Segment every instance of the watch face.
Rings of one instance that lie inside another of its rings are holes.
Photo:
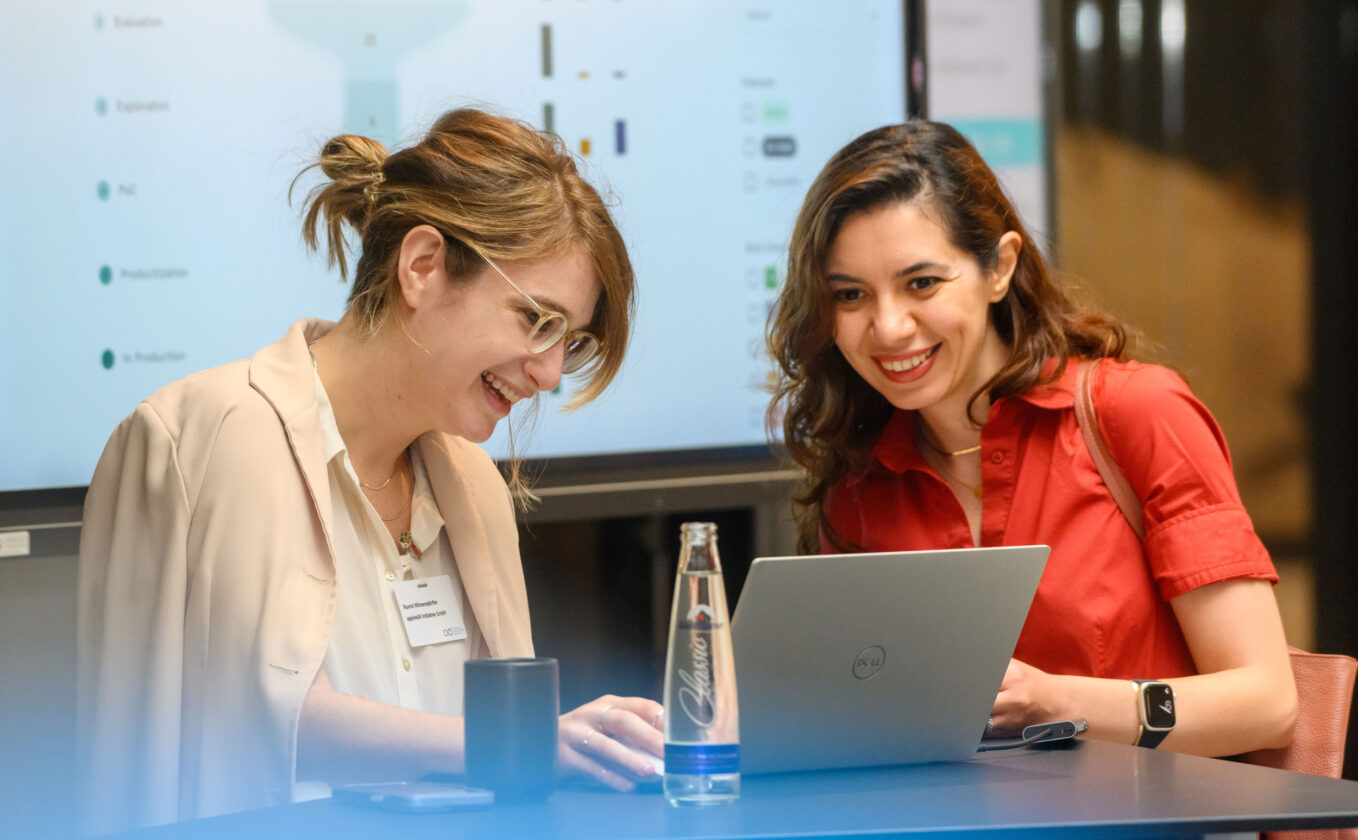
[[[1174,705],[1174,696],[1172,687],[1164,683],[1148,683],[1143,686],[1143,695],[1145,707],[1145,720],[1148,728],[1161,730],[1173,728],[1176,720]]]

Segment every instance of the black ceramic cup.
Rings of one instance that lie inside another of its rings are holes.
[[[467,784],[492,790],[498,802],[531,801],[545,799],[555,786],[559,705],[558,661],[553,658],[502,658],[466,661],[464,668],[464,701]]]

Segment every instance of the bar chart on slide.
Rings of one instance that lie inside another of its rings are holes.
[[[574,139],[573,150],[584,158],[599,154],[624,155],[627,151],[627,119],[616,115],[611,119],[611,127],[605,125],[607,118],[592,132],[586,129],[584,133]],[[540,69],[542,81],[549,82],[555,79],[557,70],[554,59],[556,31],[552,23],[542,23],[540,27]],[[602,97],[612,100],[621,99],[626,93],[625,85],[603,89],[592,89],[586,84],[581,84],[577,91],[567,94],[574,99]],[[555,101],[543,101],[541,109],[541,129],[550,132],[557,132],[557,105]],[[606,78],[615,84],[626,80],[627,72],[622,66],[615,66],[598,75],[595,85],[605,83]],[[597,75],[589,69],[576,69],[573,74],[577,82],[588,83]]]

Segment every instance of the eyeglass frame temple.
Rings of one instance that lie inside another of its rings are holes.
[[[564,315],[548,309],[537,302],[534,298],[524,291],[488,257],[484,255],[480,255],[490,267],[518,293],[532,304],[533,307],[541,313],[549,315],[556,315],[564,319]]]

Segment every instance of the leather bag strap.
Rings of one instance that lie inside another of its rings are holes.
[[[1138,538],[1144,540],[1144,524],[1139,497],[1118,466],[1108,449],[1097,422],[1097,414],[1092,397],[1091,385],[1092,375],[1097,362],[1092,360],[1083,360],[1078,363],[1074,404],[1077,423],[1080,427],[1088,450],[1105,484]]]

